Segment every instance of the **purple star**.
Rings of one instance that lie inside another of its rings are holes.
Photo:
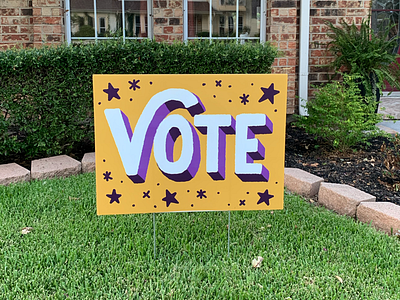
[[[117,194],[116,191],[116,189],[113,189],[112,194],[106,194],[107,197],[111,199],[110,202],[111,205],[114,202],[120,203],[119,199],[122,195],[121,194]]]
[[[248,99],[249,95],[242,94],[244,95],[239,97],[241,100],[242,98],[241,104],[242,102],[245,106],[249,101]]]
[[[280,91],[274,89],[274,83],[273,83],[267,88],[261,87],[261,91],[262,90],[264,94],[263,95],[259,100],[259,102],[262,102],[268,99],[271,103],[272,104],[274,104],[274,96],[280,93]]]
[[[168,208],[171,203],[179,204],[179,203],[175,198],[175,197],[177,193],[177,192],[172,193],[172,195],[167,189],[166,192],[166,197],[165,197],[161,200],[166,202],[166,205]]]
[[[133,81],[127,81],[132,85],[128,88],[130,89],[134,89],[132,90],[136,91],[136,87],[138,89],[140,89],[140,85],[139,87],[138,84],[140,81],[141,80],[137,80],[137,81],[133,79]]]
[[[199,194],[195,197],[199,197],[201,200],[203,197],[206,198],[208,197],[205,195],[206,191],[204,191],[201,189],[201,190],[196,192]]]
[[[216,87],[222,87],[221,82],[222,84],[222,80],[217,80],[215,81],[216,83]]]
[[[264,193],[260,192],[257,193],[260,197],[259,201],[257,203],[258,205],[264,202],[267,206],[268,205],[270,204],[269,200],[274,197],[274,195],[270,195],[268,191],[268,189],[266,189]]]
[[[111,174],[111,172],[107,171],[104,173],[103,172],[104,177],[104,181],[105,179],[108,183],[108,181],[114,179],[110,176]]]
[[[108,83],[108,89],[103,89],[104,92],[108,94],[108,101],[111,101],[112,99],[113,98],[120,99],[120,96],[118,94],[119,88],[114,88],[111,83]]]

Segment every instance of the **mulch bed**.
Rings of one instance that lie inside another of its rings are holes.
[[[390,147],[392,143],[388,138],[382,137],[373,138],[369,140],[371,146],[357,147],[355,152],[344,153],[331,151],[333,150],[322,141],[314,138],[314,136],[307,134],[304,130],[291,125],[287,125],[286,132],[286,142],[285,167],[298,168],[323,178],[325,182],[347,184],[375,196],[377,201],[388,201],[400,205],[400,191],[396,191],[396,185],[398,184],[397,189],[400,189],[400,174],[399,170],[393,170],[393,177],[389,176],[388,170],[385,166],[385,155],[381,148],[384,143]]]
[[[379,137],[369,140],[371,146],[357,147],[355,152],[346,153],[334,152],[328,145],[308,134],[304,130],[291,125],[287,125],[286,132],[286,142],[285,167],[299,168],[313,174],[324,178],[325,182],[347,184],[370,194],[376,196],[377,201],[388,201],[400,205],[400,191],[396,191],[396,184],[400,190],[400,170],[393,171],[394,177],[390,177],[385,166],[385,156],[381,149],[383,144],[391,146],[392,142],[388,139],[384,137]],[[94,151],[94,145],[82,143],[75,148],[69,155],[74,158],[80,161],[85,153]],[[0,164],[15,162],[30,170],[30,160],[26,160],[21,156],[0,156]]]

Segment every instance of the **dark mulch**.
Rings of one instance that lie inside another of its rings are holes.
[[[304,130],[288,124],[286,131],[286,144],[285,167],[299,168],[313,174],[324,178],[325,182],[347,184],[370,194],[376,196],[377,201],[388,201],[400,205],[400,191],[396,191],[396,183],[400,190],[400,171],[394,171],[395,177],[390,177],[384,164],[385,156],[381,149],[384,142],[387,145],[392,145],[391,141],[385,137],[379,137],[369,140],[371,146],[358,147],[356,152],[345,153],[333,152],[328,145],[308,134]]]
[[[326,182],[348,184],[377,197],[377,201],[389,201],[400,205],[400,191],[396,191],[396,183],[400,187],[400,171],[396,171],[395,179],[390,178],[384,165],[384,157],[381,147],[385,142],[387,146],[392,144],[388,138],[382,137],[374,138],[370,140],[370,146],[364,147],[358,147],[356,152],[346,153],[336,153],[320,140],[316,140],[313,136],[308,134],[303,130],[289,124],[286,129],[286,145],[285,166],[301,169],[323,178]],[[85,153],[94,151],[94,145],[89,143],[82,143],[74,148],[68,155],[80,161]],[[30,170],[31,160],[25,160],[22,155],[16,155],[12,156],[0,156],[0,164],[15,162]]]

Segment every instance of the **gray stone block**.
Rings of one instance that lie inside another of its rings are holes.
[[[29,181],[30,179],[30,171],[23,167],[15,163],[10,163],[8,164],[0,165],[0,185],[7,185],[13,183],[25,181]]]
[[[90,152],[92,153],[86,153],[83,158],[82,161],[82,173],[94,172],[95,170],[95,152]]]
[[[81,173],[81,163],[78,161],[66,155],[57,156],[35,160],[31,162],[31,179],[41,179],[59,177],[65,177]]]
[[[321,183],[318,195],[318,202],[329,209],[333,210],[340,214],[345,215],[355,218],[357,207],[361,202],[376,202],[376,197],[355,188],[351,186],[343,184],[325,183]]]
[[[300,195],[311,198],[317,194],[321,183],[324,179],[300,169],[294,168],[285,168],[284,173],[284,185],[289,191],[294,192]]]
[[[357,211],[357,219],[362,222],[367,223],[371,222],[373,226],[389,234],[394,233],[399,233],[400,227],[400,206],[394,204],[389,202],[363,202],[358,206]]]

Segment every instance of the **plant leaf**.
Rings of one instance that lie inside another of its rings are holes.
[[[340,283],[343,283],[343,279],[341,277],[337,276],[335,276]]]
[[[21,230],[21,234],[25,235],[26,234],[30,233],[33,229],[32,227],[25,227]]]
[[[258,268],[260,267],[263,260],[263,257],[259,256],[255,259],[253,259],[252,264],[252,265],[254,268]]]

